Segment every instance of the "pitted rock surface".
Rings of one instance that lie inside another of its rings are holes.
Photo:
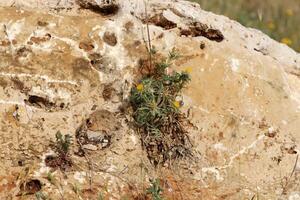
[[[228,18],[204,11],[196,4],[180,0],[150,0],[148,4],[149,25],[151,41],[157,51],[165,55],[175,47],[181,55],[172,68],[178,71],[191,69],[191,82],[183,92],[184,110],[193,126],[188,129],[194,155],[193,159],[179,160],[156,169],[150,163],[144,151],[138,134],[132,125],[132,119],[123,108],[127,101],[130,89],[134,84],[140,62],[148,56],[146,47],[147,33],[144,1],[137,0],[115,1],[118,6],[117,12],[106,15],[96,12],[88,7],[83,8],[75,1],[44,0],[1,0],[0,5],[0,162],[0,199],[35,199],[34,195],[19,196],[22,183],[39,180],[42,184],[40,191],[53,199],[60,199],[62,191],[65,199],[97,199],[100,193],[111,199],[138,199],[149,185],[149,178],[160,178],[164,190],[163,196],[167,199],[295,199],[300,189],[300,159],[297,159],[300,152],[300,55],[290,48],[271,39],[258,30],[246,28]],[[53,154],[49,144],[55,140],[56,131],[71,135],[73,139],[71,150],[73,166],[71,170],[64,173],[58,170],[54,172],[45,165],[45,157]],[[75,136],[80,126],[92,143],[86,143],[86,156],[76,154],[79,146]],[[56,185],[49,182],[49,171],[60,184]],[[104,41],[106,32],[114,34],[113,40]],[[111,144],[106,146],[105,136],[112,136]],[[101,7],[102,1],[92,1]],[[74,192],[74,188],[80,188],[80,192]]]

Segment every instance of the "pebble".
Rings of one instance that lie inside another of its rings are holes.
[[[104,133],[102,132],[97,132],[88,130],[87,132],[87,136],[89,141],[97,142],[101,142],[104,138]]]
[[[85,149],[89,150],[94,151],[98,150],[97,146],[91,144],[88,144],[81,146]]]

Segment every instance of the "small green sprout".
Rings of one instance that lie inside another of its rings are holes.
[[[163,197],[162,199],[161,194],[163,191],[160,185],[160,181],[157,179],[151,181],[151,186],[147,189],[147,193],[150,194],[151,194],[153,200],[163,200]]]
[[[63,136],[59,130],[56,134],[56,149],[59,154],[68,154],[71,143],[71,136],[68,134],[67,134]]]

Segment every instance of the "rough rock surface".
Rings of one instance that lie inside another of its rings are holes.
[[[121,111],[133,83],[139,59],[147,56],[144,42],[146,34],[144,1],[137,0],[119,1],[120,8],[115,15],[103,16],[98,13],[79,8],[75,1],[44,0],[1,0],[0,5],[0,54],[0,199],[35,199],[33,193],[41,189],[42,193],[53,199],[76,199],[95,199],[101,194],[110,199],[137,199],[142,198],[140,194],[149,186],[149,178],[160,178],[166,199],[299,199],[300,195],[300,146],[300,55],[284,45],[276,42],[259,31],[246,28],[228,18],[201,10],[199,5],[179,0],[149,1],[148,10],[150,17],[150,33],[153,44],[157,50],[167,54],[174,46],[182,56],[176,63],[175,70],[183,70],[187,67],[192,68],[190,85],[183,91],[184,109],[194,127],[188,131],[193,145],[194,159],[178,161],[157,169],[153,168],[141,147],[139,136],[130,126],[131,118]],[[45,165],[44,158],[53,153],[49,145],[58,130],[73,137],[72,154],[73,166],[64,173],[57,170],[53,172]],[[76,155],[78,148],[75,141],[76,131],[90,118],[94,118],[96,122],[89,131],[108,131],[111,137],[111,144],[106,148],[94,148],[84,157]],[[101,110],[115,114],[103,121],[94,114]],[[114,36],[112,44],[107,43],[102,39],[107,31]],[[110,118],[113,124],[108,126]],[[26,182],[29,187],[22,187]],[[53,179],[49,180],[49,172]]]

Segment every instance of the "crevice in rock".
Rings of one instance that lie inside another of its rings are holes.
[[[199,22],[194,22],[186,28],[180,30],[180,36],[189,36],[196,37],[201,36],[205,37],[210,40],[218,42],[220,42],[224,40],[224,36],[220,30],[211,28],[207,25]]]
[[[165,17],[164,17],[163,13],[159,13],[161,14],[158,14],[150,18],[148,21],[150,24],[153,24],[160,27],[164,28],[166,30],[172,29],[177,27],[177,24],[169,20]],[[144,23],[147,23],[147,20],[143,20]]]
[[[289,70],[286,70],[286,72],[294,76],[295,76],[300,79],[300,70],[297,68],[295,67]]]
[[[96,13],[100,14],[104,16],[115,15],[119,10],[119,5],[113,0],[109,0],[103,1],[103,2],[98,4],[96,1],[90,0],[76,0],[76,2],[81,8],[88,9]]]
[[[68,106],[64,102],[56,103],[49,100],[48,98],[39,96],[37,95],[28,95],[28,98],[24,100],[25,103],[30,106],[33,106],[40,109],[44,109],[48,111],[59,110],[65,109]]]
[[[29,94],[28,99],[25,99],[25,103],[30,104],[28,105],[34,106],[40,108],[51,108],[55,106],[56,105],[52,102],[51,102],[46,98],[35,95],[30,95]]]
[[[21,183],[20,188],[20,194],[19,192],[18,196],[25,195],[30,195],[34,194],[42,189],[42,183],[37,179],[33,179],[29,180],[25,182]]]
[[[258,52],[263,54],[264,55],[268,55],[269,53],[267,49],[265,48],[254,48],[254,50]]]

